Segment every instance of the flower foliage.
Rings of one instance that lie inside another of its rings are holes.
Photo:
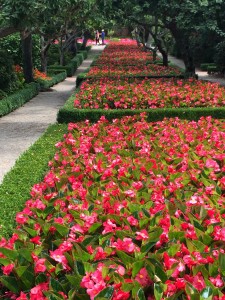
[[[182,73],[179,68],[173,67],[166,67],[155,64],[152,63],[153,55],[149,53],[144,52],[142,48],[138,48],[134,41],[131,40],[129,43],[124,44],[123,42],[119,43],[114,42],[108,45],[96,62],[97,66],[93,66],[88,73],[87,76],[109,77],[114,76],[114,77],[123,76],[163,76],[168,75],[172,76],[181,75]],[[156,59],[159,60],[159,58]]]
[[[43,81],[47,80],[51,80],[52,78],[46,75],[46,73],[42,72],[37,69],[34,69],[34,79],[37,80],[45,80]]]
[[[16,215],[17,228],[11,239],[0,241],[0,260],[2,272],[0,279],[5,296],[12,299],[112,299],[178,299],[183,295],[187,299],[223,299],[225,260],[224,246],[225,236],[225,216],[224,212],[225,170],[225,126],[223,121],[202,117],[198,122],[175,119],[165,119],[159,122],[148,123],[143,115],[138,117],[125,117],[110,123],[102,117],[96,125],[86,122],[69,125],[63,141],[56,144],[58,149],[53,160],[49,163],[50,169],[42,182],[34,186],[24,209]]]
[[[103,79],[99,81],[94,81],[88,80],[83,83],[80,90],[77,94],[74,102],[75,108],[81,108],[128,109],[166,108],[171,107],[219,107],[225,105],[225,92],[224,87],[222,87],[216,83],[207,82],[191,79],[187,80],[167,79],[135,80],[132,83],[127,80],[120,81],[116,80]]]

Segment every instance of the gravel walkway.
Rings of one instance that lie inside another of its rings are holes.
[[[89,53],[90,58],[86,59],[78,69],[73,77],[69,77],[60,83],[51,88],[51,91],[40,93],[22,107],[7,115],[1,118],[0,119],[0,184],[2,181],[4,176],[13,166],[21,154],[26,150],[42,135],[49,125],[56,122],[57,113],[60,107],[63,106],[66,101],[72,93],[75,87],[76,76],[90,66],[94,56],[102,51],[105,46],[93,46]]]

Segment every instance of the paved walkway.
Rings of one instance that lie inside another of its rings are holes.
[[[40,93],[22,107],[7,115],[1,118],[0,119],[0,184],[4,176],[13,166],[21,154],[26,150],[42,135],[49,125],[56,122],[57,113],[60,107],[63,106],[66,101],[72,93],[75,88],[76,76],[90,66],[94,56],[100,53],[104,48],[104,46],[97,46],[93,46],[89,53],[89,57],[82,64],[77,70],[74,76],[66,78],[64,81],[52,87],[51,91]]]
[[[217,74],[210,75],[206,72],[199,70],[201,69],[196,68],[196,74],[198,74],[198,78],[202,80],[205,80],[218,83],[223,86],[225,86],[225,78],[220,75],[215,75]],[[183,60],[175,58],[175,57],[169,55],[168,58],[170,61],[172,63],[178,66],[183,69],[185,69],[184,63]]]

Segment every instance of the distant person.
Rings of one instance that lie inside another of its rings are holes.
[[[99,31],[97,30],[96,29],[95,34],[96,45],[99,44],[100,44],[99,41]]]
[[[105,45],[105,41],[104,43],[105,37],[105,33],[103,28],[102,30],[101,37],[102,41],[102,45]]]

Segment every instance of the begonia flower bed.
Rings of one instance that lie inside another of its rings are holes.
[[[121,299],[154,300],[165,299],[201,299],[224,300],[225,243],[225,121],[202,117],[198,122],[175,119],[165,119],[161,122],[147,123],[144,115],[137,117],[127,117],[110,123],[103,118],[96,124],[85,123],[69,124],[69,133],[56,145],[58,149],[53,161],[49,162],[50,170],[41,183],[35,185],[23,211],[16,215],[18,227],[10,240],[1,239],[0,244],[1,283],[0,294],[4,299],[30,300],[59,299]]]
[[[161,66],[154,64],[149,64],[140,68],[140,66],[122,66],[118,65],[114,66],[106,66],[104,65],[103,67],[93,66],[87,74],[87,76],[92,77],[114,77],[127,76],[125,77],[134,76],[154,76],[158,77],[167,76],[178,76],[183,74],[183,73],[179,68],[175,67],[168,66],[168,67]]]
[[[137,109],[160,108],[194,107],[220,107],[225,106],[225,89],[218,84],[204,81],[200,81],[192,79],[186,80],[166,79],[136,80],[132,82],[128,82],[128,80],[121,81],[115,80],[104,79],[99,81],[90,81],[88,80],[82,83],[80,90],[76,95],[74,102],[75,108],[112,109]]]

